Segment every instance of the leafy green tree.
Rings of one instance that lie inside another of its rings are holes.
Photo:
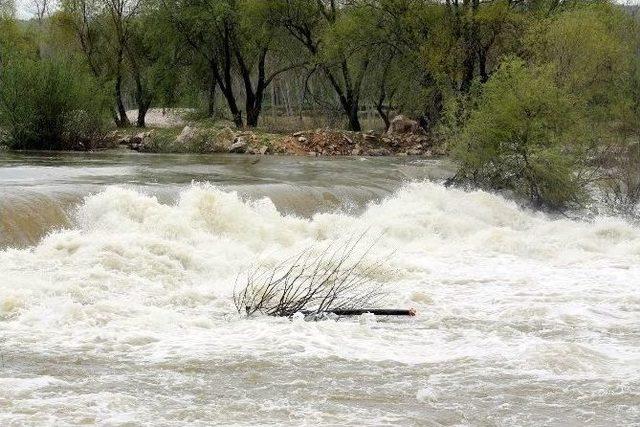
[[[60,26],[68,26],[75,33],[77,43],[85,59],[87,65],[96,79],[104,85],[111,85],[113,89],[113,106],[111,113],[115,124],[119,127],[129,126],[129,121],[123,99],[124,69],[125,54],[121,44],[116,40],[114,28],[102,2],[95,0],[62,0],[61,7],[64,14],[60,22]]]
[[[362,33],[371,21],[359,10],[357,2],[341,6],[336,0],[277,0],[272,3],[272,15],[307,52],[313,63],[313,69],[321,72],[327,80],[338,98],[341,107],[348,120],[350,130],[358,131],[362,129],[358,115],[364,79],[371,62],[368,48],[355,40],[360,38],[353,35]]]
[[[7,18],[12,18],[15,16],[16,8],[15,1],[13,0],[0,0],[0,19]]]
[[[572,94],[582,97],[586,100],[591,118],[603,122],[609,122],[617,113],[622,88],[631,81],[632,60],[636,55],[633,44],[628,42],[628,36],[632,31],[633,25],[630,18],[617,6],[606,3],[598,2],[578,5],[561,11],[546,19],[539,20],[533,25],[527,37],[528,48],[534,61],[543,64],[551,64],[556,68],[555,80]]]
[[[8,133],[9,145],[14,148],[25,149],[88,149],[100,135],[104,124],[105,103],[100,91],[89,73],[82,71],[80,64],[63,61],[47,59],[38,60],[13,56],[6,61],[0,72],[0,122]]]
[[[163,0],[167,18],[177,33],[184,41],[208,66],[210,76],[223,93],[234,122],[240,128],[244,123],[235,84],[237,74],[244,95],[246,119],[246,124],[251,127],[257,126],[267,88],[279,74],[299,66],[299,61],[290,63],[284,55],[274,55],[278,46],[283,44],[283,34],[276,23],[270,19],[270,3],[257,0],[194,1],[190,0]]]
[[[584,200],[585,190],[584,174],[590,142],[581,103],[554,82],[554,69],[550,67],[528,67],[521,59],[511,59],[504,62],[484,87],[476,109],[472,111],[453,148],[454,157],[461,163],[456,180],[494,189],[510,190],[520,197],[528,199],[537,207],[562,208]]]

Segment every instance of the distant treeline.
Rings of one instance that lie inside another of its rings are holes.
[[[27,22],[11,19],[12,5],[0,0],[0,123],[15,147],[59,148],[98,130],[103,119],[123,128],[130,125],[126,109],[138,109],[136,126],[145,127],[145,113],[152,107],[195,107],[205,116],[228,118],[239,127],[257,127],[263,114],[323,116],[334,126],[360,131],[363,112],[376,114],[382,127],[388,127],[391,117],[400,113],[417,120],[429,135],[447,145],[462,166],[455,182],[512,190],[540,205],[559,207],[584,201],[586,187],[603,176],[592,171],[620,168],[620,160],[636,156],[640,119],[640,31],[635,8],[604,1],[548,0],[157,0],[63,0],[53,9],[46,0],[33,0],[34,18]]]

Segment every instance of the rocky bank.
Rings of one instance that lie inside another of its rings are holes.
[[[229,127],[217,128],[186,125],[177,136],[163,129],[157,129],[126,135],[114,133],[112,137],[116,139],[118,144],[140,152],[175,152],[208,153],[269,154],[321,156],[381,156],[392,155],[427,156],[444,154],[442,148],[434,143],[433,139],[424,134],[416,123],[399,115],[394,120],[388,132],[354,132],[329,129],[320,129],[301,131],[288,135],[275,134],[248,130],[233,130]]]

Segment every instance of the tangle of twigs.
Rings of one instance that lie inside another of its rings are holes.
[[[336,310],[354,309],[373,306],[379,303],[386,294],[384,290],[372,282],[372,277],[377,277],[382,271],[381,263],[364,261],[375,243],[370,245],[360,254],[358,250],[364,238],[364,234],[343,242],[334,242],[323,248],[309,248],[274,267],[266,267],[256,266],[246,273],[246,280],[239,290],[237,281],[233,297],[235,305],[239,313],[244,313],[248,316],[258,313],[266,315],[290,317],[299,312],[309,315],[319,315]]]

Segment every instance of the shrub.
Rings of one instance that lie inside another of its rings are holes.
[[[22,149],[77,149],[90,148],[92,142],[102,134],[104,129],[106,108],[107,104],[100,88],[88,74],[81,71],[83,68],[69,61],[45,59],[41,60],[14,58],[9,59],[0,71],[0,121],[8,133],[7,143],[11,148]]]
[[[554,83],[552,68],[528,67],[521,59],[507,59],[484,87],[479,102],[453,143],[452,154],[461,164],[455,180],[460,183],[470,183],[490,189],[508,190],[531,201],[536,207],[563,208],[570,204],[583,202],[586,196],[585,184],[581,177],[585,166],[589,138],[586,129],[586,121],[581,113],[581,104]]]

